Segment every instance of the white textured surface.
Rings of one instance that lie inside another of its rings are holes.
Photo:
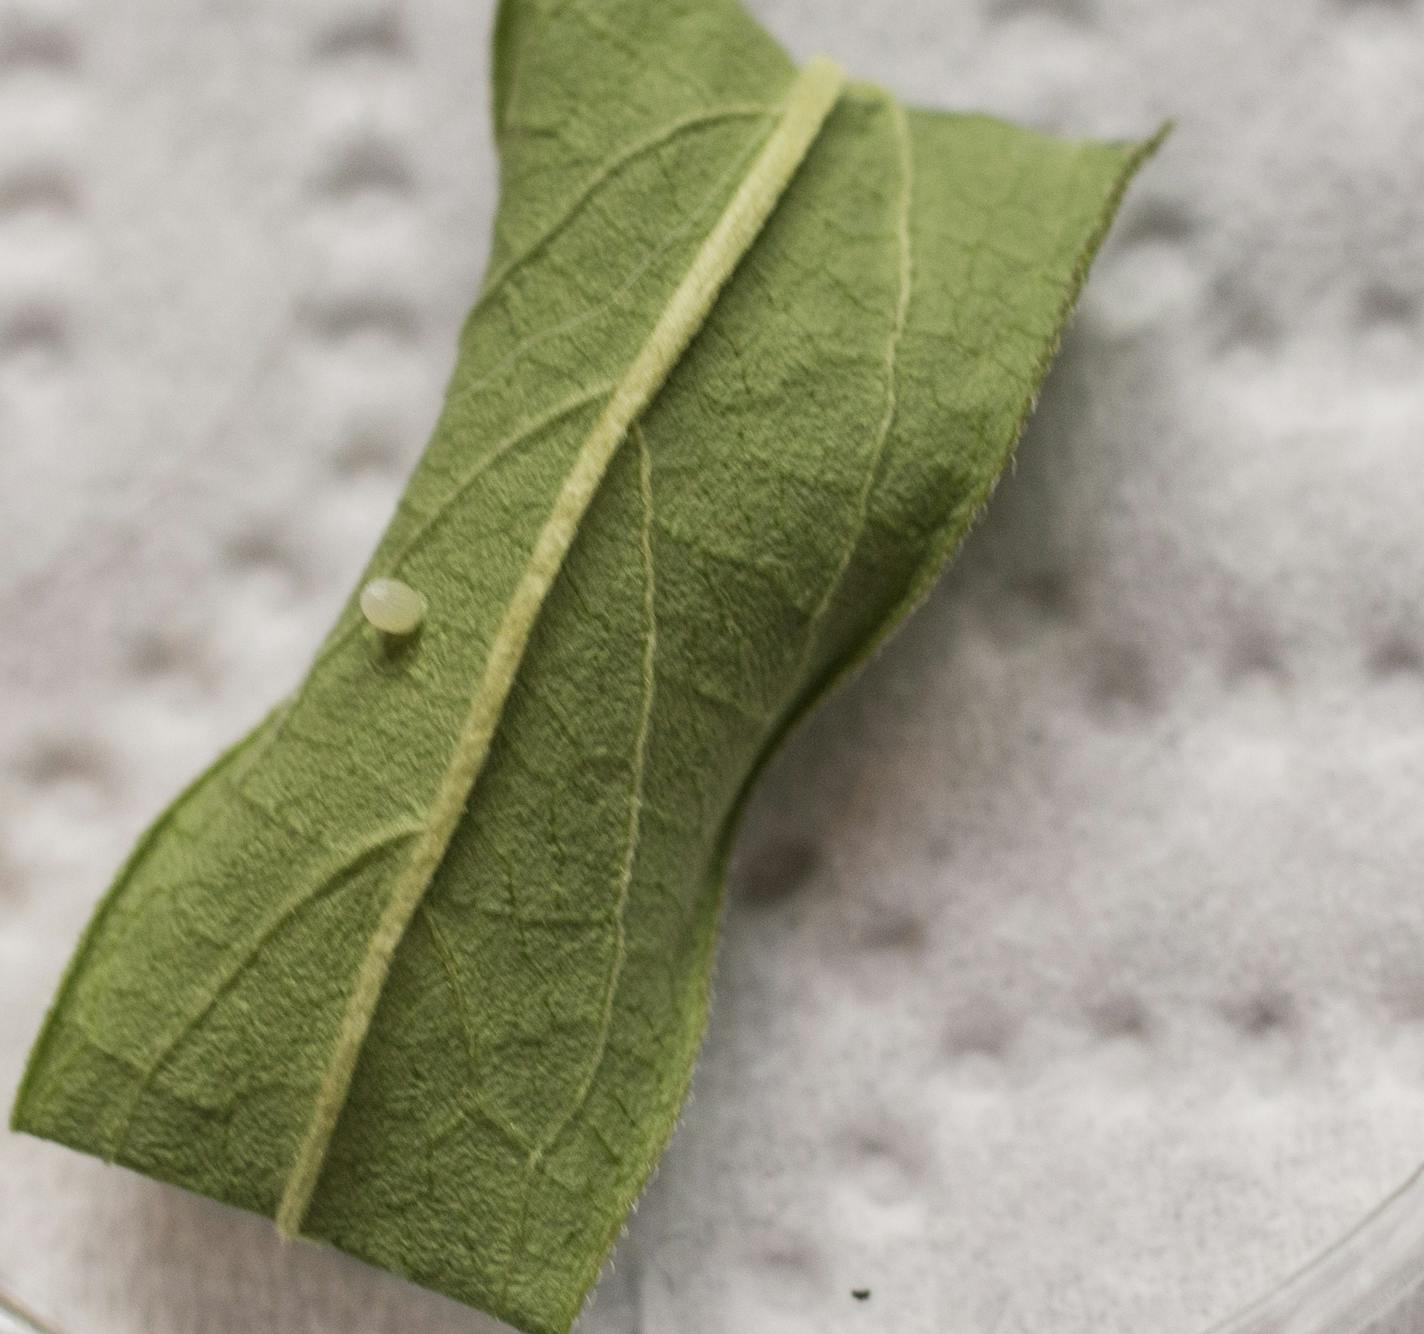
[[[798,738],[763,788],[744,838],[727,919],[712,1035],[686,1121],[584,1326],[592,1334],[1190,1334],[1306,1257],[1424,1158],[1424,465],[1424,5],[1418,0],[761,0],[753,6],[803,57],[820,48],[924,103],[984,107],[1050,127],[1128,135],[1175,114],[1179,132],[1142,180],[1098,269],[1019,463],[958,566],[905,633]],[[64,0],[0,0],[0,1091],[8,1095],[75,935],[118,858],[160,803],[295,680],[358,570],[427,432],[483,257],[495,187],[485,111],[487,0],[137,0],[82,10]],[[329,1252],[278,1244],[268,1224],[36,1141],[0,1134],[0,1284],[74,1334],[495,1330],[492,1322]]]

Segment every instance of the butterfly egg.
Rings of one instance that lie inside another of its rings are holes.
[[[382,634],[400,637],[409,636],[422,624],[426,610],[426,600],[422,594],[401,580],[385,577],[379,577],[369,581],[362,589],[359,600],[361,612],[372,627]]]

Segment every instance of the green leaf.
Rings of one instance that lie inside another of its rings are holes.
[[[675,1122],[703,1030],[724,863],[747,789],[790,725],[919,599],[982,505],[1011,452],[1083,276],[1130,175],[1153,145],[1064,143],[978,116],[912,111],[818,60],[800,72],[733,0],[505,0],[497,22],[493,104],[503,179],[493,255],[434,436],[366,573],[405,579],[430,608],[421,634],[399,650],[376,640],[352,599],[299,690],[176,802],[142,841],[88,928],[35,1050],[15,1108],[15,1125],[247,1208],[538,1332],[568,1329]]]

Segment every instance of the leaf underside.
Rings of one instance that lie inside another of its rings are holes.
[[[142,840],[88,928],[36,1047],[14,1111],[15,1125],[249,1209],[539,1333],[568,1330],[676,1120],[704,1026],[723,865],[747,788],[788,727],[910,609],[956,546],[1010,455],[1088,264],[1146,144],[1066,143],[977,116],[906,110],[878,88],[848,84],[727,265],[732,276],[630,416],[576,513],[560,508],[666,314],[805,103],[807,80],[734,0],[505,0],[497,23],[494,118],[503,169],[494,250],[433,438],[364,576],[397,575],[425,593],[431,613],[417,642],[392,654],[364,629],[353,597],[300,689],[181,796]]]

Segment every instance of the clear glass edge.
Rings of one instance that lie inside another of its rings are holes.
[[[1419,1289],[1424,1279],[1424,1167],[1420,1167],[1395,1191],[1350,1230],[1264,1296],[1256,1299],[1227,1319],[1207,1328],[1201,1334],[1359,1334],[1375,1321],[1394,1312]]]

